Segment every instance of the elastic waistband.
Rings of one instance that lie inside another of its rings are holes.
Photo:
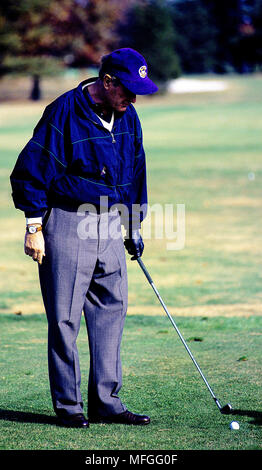
[[[111,212],[110,207],[106,206],[97,205],[92,203],[87,203],[75,204],[70,202],[70,203],[63,201],[55,201],[50,204],[50,208],[59,208],[66,211],[71,212],[88,212],[96,214],[100,214],[113,212],[118,209],[115,209]]]
[[[49,208],[56,208],[61,209],[68,212],[74,212],[79,214],[84,213],[82,214],[87,213],[97,215],[101,215],[106,214],[110,215],[115,216],[119,214],[119,212],[117,208],[111,209],[107,207],[95,206],[97,205],[87,203],[73,206],[75,205],[70,205],[66,203],[64,203],[58,202],[60,203],[55,203]]]

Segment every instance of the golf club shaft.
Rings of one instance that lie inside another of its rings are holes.
[[[211,388],[204,375],[194,357],[184,339],[168,310],[157,289],[156,288],[150,275],[140,257],[137,260],[149,283],[153,289],[160,302],[164,309],[166,313],[177,333],[179,337],[187,351],[190,357],[197,369],[208,389],[215,402],[220,410],[221,410],[221,406],[219,402],[215,396]]]

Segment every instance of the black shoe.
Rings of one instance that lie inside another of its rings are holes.
[[[126,410],[125,412],[118,414],[108,416],[104,417],[100,416],[94,417],[90,417],[90,421],[94,422],[107,423],[127,424],[128,425],[146,425],[150,423],[150,418],[148,417],[149,416],[136,414]]]
[[[61,425],[68,427],[75,428],[87,428],[89,427],[89,423],[88,421],[82,413],[78,413],[76,414],[69,415],[67,416],[59,417],[59,421]]]

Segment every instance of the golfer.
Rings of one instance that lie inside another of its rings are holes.
[[[136,101],[136,95],[152,94],[157,91],[157,86],[149,79],[146,60],[137,52],[129,48],[122,48],[102,58],[98,77],[81,82],[78,87],[67,92],[47,106],[29,141],[20,154],[11,175],[12,194],[15,206],[26,214],[25,253],[38,262],[41,291],[48,321],[48,359],[50,388],[54,410],[61,424],[70,427],[88,428],[90,422],[109,422],[143,425],[150,423],[150,417],[128,411],[118,395],[122,384],[120,348],[127,306],[127,277],[125,248],[134,260],[142,255],[144,246],[139,230],[145,215],[147,199],[145,155],[143,148],[141,124],[133,105]],[[76,343],[83,311],[89,339],[90,361],[88,392],[88,420],[83,413],[83,402],[80,390],[81,375]]]

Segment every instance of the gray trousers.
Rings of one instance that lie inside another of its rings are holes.
[[[120,347],[127,306],[127,277],[125,251],[121,233],[120,218],[117,211],[100,215],[89,213],[81,217],[76,213],[58,208],[53,208],[43,229],[46,255],[43,262],[39,267],[40,284],[48,322],[48,359],[50,387],[54,410],[59,415],[83,412],[83,402],[80,391],[81,375],[76,341],[79,331],[82,312],[84,312],[89,342],[90,360],[88,392],[88,414],[93,415],[98,414],[104,416],[120,413],[127,410],[118,396],[122,383],[122,374],[120,354]]]

